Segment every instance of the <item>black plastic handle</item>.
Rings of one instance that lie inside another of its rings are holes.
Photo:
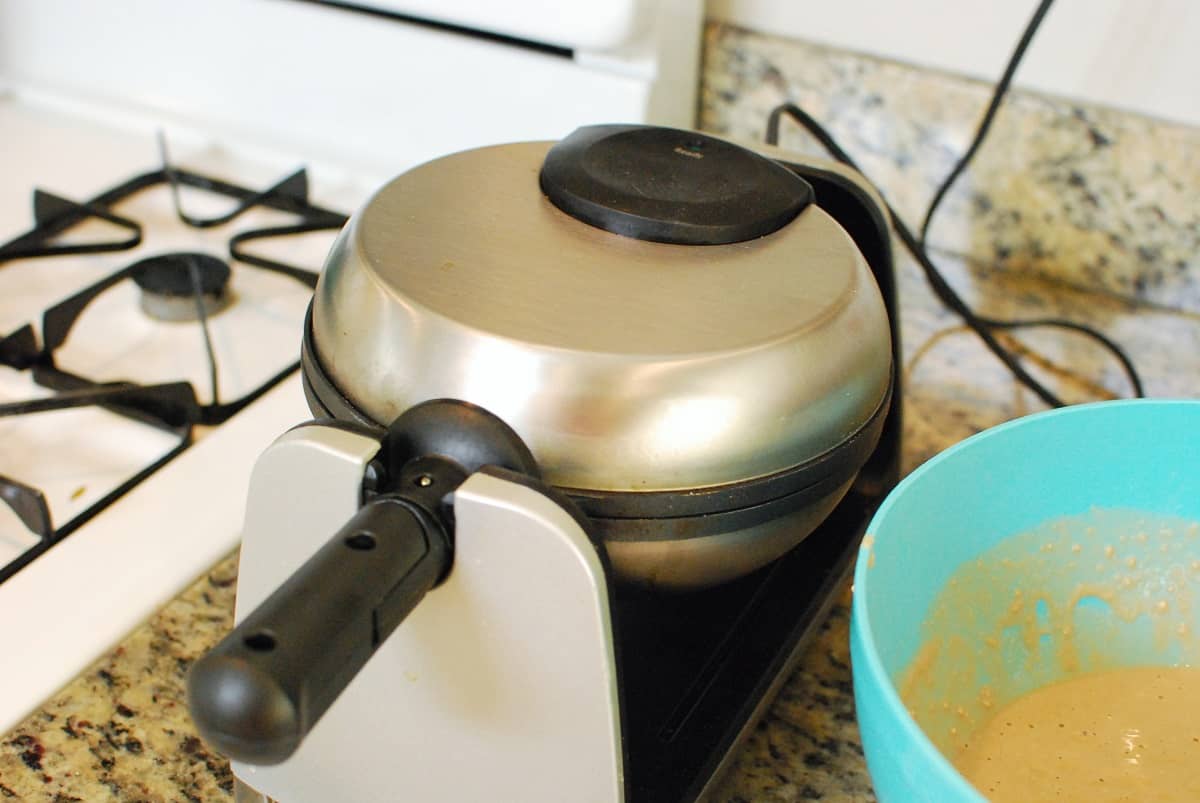
[[[216,647],[194,665],[188,679],[189,707],[204,740],[232,759],[258,765],[278,764],[288,758],[367,660],[447,570],[451,549],[443,526],[420,506],[397,496],[380,496],[365,504],[346,525]]]

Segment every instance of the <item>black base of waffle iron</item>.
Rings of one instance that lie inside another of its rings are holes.
[[[852,492],[834,514],[787,556],[755,574],[726,586],[686,595],[655,595],[629,588],[615,590],[614,619],[622,700],[627,802],[672,803],[697,800],[709,792],[782,685],[829,612],[848,575],[860,539],[879,498]]]

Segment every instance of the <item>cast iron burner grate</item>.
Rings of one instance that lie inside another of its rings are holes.
[[[0,370],[30,371],[35,383],[56,392],[48,397],[0,404],[0,417],[32,415],[46,411],[95,406],[175,435],[176,445],[69,520],[55,526],[43,491],[0,474],[0,498],[38,540],[0,569],[0,582],[7,580],[186,449],[192,442],[194,425],[220,425],[298,369],[298,359],[237,399],[222,400],[217,383],[217,364],[208,329],[208,316],[221,311],[231,266],[213,255],[186,252],[159,255],[130,264],[43,312],[40,344],[31,324],[0,337]],[[253,253],[248,247],[271,239],[341,229],[347,216],[309,202],[307,170],[301,168],[265,190],[252,189],[171,165],[160,136],[161,168],[134,177],[81,203],[38,189],[33,190],[34,227],[0,247],[0,270],[11,261],[68,255],[101,254],[131,250],[143,242],[142,224],[113,210],[117,205],[150,188],[167,186],[177,218],[189,227],[204,229],[230,224],[251,209],[262,208],[293,214],[297,221],[283,225],[254,228],[234,233],[228,241],[229,260],[289,277],[313,289],[319,272]],[[100,382],[60,367],[55,356],[86,307],[106,290],[130,278],[150,291],[152,298],[141,302],[161,312],[164,308],[202,328],[210,373],[211,401],[202,405],[189,381],[146,385],[127,382]],[[234,208],[218,216],[202,217],[186,213],[180,200],[183,187],[199,189],[234,200]],[[58,238],[80,224],[99,218],[120,229],[123,235],[105,240],[58,242]]]

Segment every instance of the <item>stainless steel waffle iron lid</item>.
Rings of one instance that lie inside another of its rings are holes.
[[[814,203],[809,184],[774,160],[714,137],[673,129],[620,125],[581,128],[562,141],[509,144],[458,153],[419,166],[386,185],[351,219],[333,248],[315,294],[306,342],[306,379],[324,411],[385,424],[421,401],[448,396],[481,405],[511,425],[532,450],[547,481],[563,489],[602,493],[691,492],[782,475],[836,450],[885,413],[892,371],[889,326],[883,301],[867,264],[846,232]]]

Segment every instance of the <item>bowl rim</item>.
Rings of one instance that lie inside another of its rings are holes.
[[[884,668],[877,649],[866,602],[870,557],[876,541],[876,533],[899,499],[925,475],[937,470],[941,464],[989,439],[1003,437],[1012,430],[1028,426],[1034,422],[1064,416],[1085,415],[1099,408],[1130,407],[1165,407],[1182,405],[1200,407],[1200,399],[1174,398],[1136,398],[1099,401],[1034,412],[1001,423],[978,432],[948,447],[927,460],[903,478],[889,494],[873,515],[857,554],[852,584],[851,617],[851,641],[859,642],[862,668],[852,664],[852,680],[855,685],[867,678],[874,682],[889,714],[899,721],[903,737],[932,760],[933,766],[944,775],[956,792],[974,803],[986,803],[986,799],[933,743],[907,709],[890,675]]]

